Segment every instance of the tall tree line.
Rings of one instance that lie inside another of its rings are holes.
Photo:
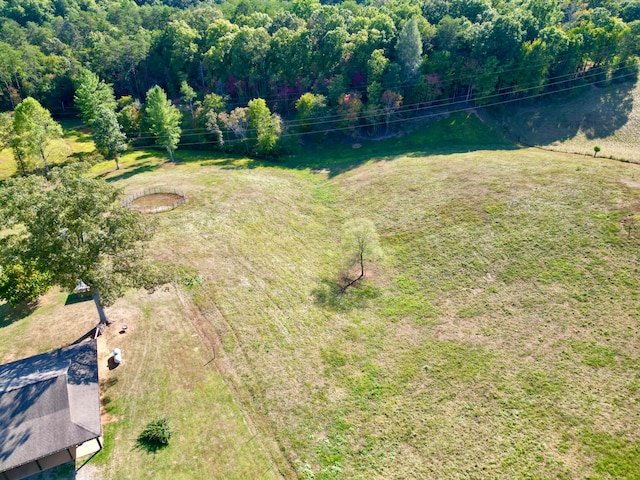
[[[180,102],[186,114],[184,128],[200,128],[201,137],[194,136],[191,143],[206,141],[220,146],[225,139],[244,144],[241,110],[253,99],[263,98],[269,110],[307,131],[327,129],[330,119],[332,128],[388,130],[396,117],[411,116],[422,107],[457,98],[483,104],[633,75],[637,70],[637,56],[640,51],[640,0],[573,1],[524,0],[520,2],[493,2],[489,0],[408,0],[325,2],[307,0],[251,2],[236,0],[217,3],[193,1],[137,2],[130,0],[108,0],[101,2],[8,0],[0,4],[0,107],[10,111],[31,95],[56,116],[73,112],[77,83],[86,68],[109,85],[120,102],[118,115],[124,129],[132,133],[144,130],[136,121],[136,101],[144,103],[146,91],[159,84],[172,100]],[[214,94],[225,100],[225,107],[214,119],[204,97]],[[261,130],[262,150],[268,129],[246,119],[245,134],[256,138]],[[305,94],[316,95],[323,107],[311,112],[302,100]],[[278,121],[271,119],[271,130],[279,131]],[[184,95],[185,84],[193,93]],[[115,111],[111,100],[106,107]]]

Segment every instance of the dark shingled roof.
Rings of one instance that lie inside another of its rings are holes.
[[[22,465],[100,436],[101,430],[96,340],[91,340],[0,366],[0,472]]]

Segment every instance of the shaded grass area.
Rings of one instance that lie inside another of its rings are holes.
[[[301,478],[613,478],[638,475],[637,435],[630,419],[638,416],[637,390],[639,257],[637,239],[626,235],[622,221],[640,206],[640,172],[636,166],[595,159],[577,159],[549,152],[454,146],[461,153],[396,154],[395,140],[377,145],[375,159],[359,158],[360,151],[331,146],[342,153],[336,158],[310,153],[304,165],[276,165],[231,158],[187,161],[126,178],[122,185],[131,191],[164,182],[187,192],[191,201],[185,208],[163,215],[155,249],[157,257],[190,266],[202,279],[190,290],[194,302],[220,338],[240,395],[256,407],[266,437],[272,434]],[[341,269],[340,232],[345,219],[362,216],[373,219],[381,235],[386,258],[370,267],[363,287],[341,297],[332,286]],[[415,132],[417,142],[426,132]]]
[[[226,170],[266,168],[279,168],[301,170],[324,170],[332,177],[365,163],[379,161],[401,155],[421,156],[431,154],[465,152],[472,150],[513,149],[518,148],[500,130],[485,124],[474,113],[458,113],[428,122],[407,124],[407,133],[383,140],[352,139],[341,137],[319,139],[312,136],[305,137],[295,149],[276,160],[251,159],[239,154],[229,154],[192,150],[177,150],[175,164],[167,162],[168,158],[161,149],[129,152],[121,158],[121,170],[116,172],[114,162],[103,162],[94,166],[91,172],[111,182],[126,180],[137,175],[152,172],[162,167],[171,169],[177,165],[190,164],[195,167],[219,167]],[[354,150],[353,143],[359,148]]]
[[[571,99],[562,98],[543,100],[532,106],[519,106],[509,107],[495,115],[495,119],[516,140],[528,145],[539,145],[554,150],[593,156],[595,145],[600,147],[599,156],[637,162],[640,162],[640,83],[624,82],[605,86],[584,88],[578,91],[578,95]]]

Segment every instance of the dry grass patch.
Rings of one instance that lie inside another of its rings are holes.
[[[597,159],[584,159],[536,150],[481,150],[445,155],[412,154],[395,157],[397,145],[376,144],[379,161],[341,157],[339,166],[313,158],[309,170],[237,159],[188,157],[169,167],[152,155],[124,161],[123,172],[101,172],[130,192],[161,184],[184,190],[191,200],[183,208],[158,216],[159,230],[152,247],[154,257],[183,266],[185,302],[169,291],[122,300],[134,307],[131,333],[115,338],[123,350],[126,364],[109,373],[119,379],[106,391],[114,421],[106,432],[122,450],[105,453],[105,476],[182,475],[191,457],[179,457],[171,445],[151,460],[131,447],[148,416],[178,411],[176,433],[187,432],[180,445],[198,453],[192,468],[222,476],[226,467],[231,477],[256,478],[257,467],[233,446],[247,432],[285,476],[309,479],[350,478],[633,478],[638,476],[638,438],[632,420],[640,413],[637,396],[639,258],[635,239],[626,237],[620,223],[640,202],[640,191],[628,182],[640,182],[639,166]],[[369,217],[378,228],[385,256],[372,267],[375,277],[341,296],[333,288],[343,265],[339,237],[346,219]],[[217,345],[223,354],[219,366],[237,396],[226,403],[216,394],[219,377],[207,377],[203,345]],[[215,464],[204,443],[210,436],[204,404],[218,405],[223,438],[214,437],[221,461]],[[234,405],[242,405],[249,427],[242,431]],[[348,154],[361,155],[372,147],[366,145]]]

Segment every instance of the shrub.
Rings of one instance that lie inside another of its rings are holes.
[[[150,450],[155,450],[167,446],[172,435],[172,431],[167,418],[163,417],[154,420],[147,424],[147,425],[138,438],[138,444]]]

